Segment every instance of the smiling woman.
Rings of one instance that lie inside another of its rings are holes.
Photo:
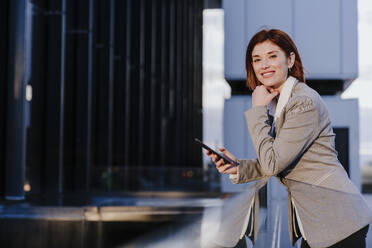
[[[219,172],[223,174],[229,174],[232,182],[238,184],[256,181],[262,186],[270,177],[275,176],[287,190],[288,196],[288,220],[289,234],[292,245],[302,237],[301,247],[333,247],[366,247],[365,240],[369,225],[372,220],[372,213],[358,189],[353,185],[338,158],[335,148],[335,136],[326,106],[320,95],[306,84],[301,60],[295,44],[287,34],[280,30],[272,29],[261,31],[254,35],[248,45],[246,53],[247,86],[253,90],[252,97],[252,107],[245,112],[247,126],[257,157],[253,159],[236,159],[227,149],[219,148],[225,155],[240,164],[234,168],[229,164],[209,153]],[[242,227],[244,233],[248,226],[252,230],[248,236],[255,242],[257,235],[257,225],[258,211],[254,206],[255,199],[252,193],[247,219],[247,225]]]

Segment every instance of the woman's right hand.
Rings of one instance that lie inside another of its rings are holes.
[[[252,106],[267,106],[273,99],[275,97],[278,95],[279,95],[279,91],[276,90],[271,87],[263,86],[265,85],[260,85],[255,88],[252,94]]]
[[[206,154],[211,158],[217,169],[221,174],[237,174],[237,168],[236,166],[232,166],[230,163],[226,164],[225,164],[223,159],[222,158],[218,160],[218,156],[208,151],[206,151]],[[220,151],[226,156],[231,159],[235,161],[237,161],[235,157],[227,150],[224,148],[219,148]]]

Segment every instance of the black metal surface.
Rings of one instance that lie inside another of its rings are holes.
[[[11,28],[8,38],[1,41],[1,54],[12,54],[15,39],[29,42],[30,58],[23,60],[29,73],[28,79],[33,91],[29,118],[20,112],[16,115],[31,121],[27,130],[27,152],[25,156],[14,153],[14,159],[26,160],[26,166],[3,168],[10,182],[18,185],[19,193],[23,194],[23,183],[30,185],[30,194],[61,194],[65,192],[88,192],[92,190],[140,190],[156,184],[155,190],[167,190],[167,182],[174,184],[174,179],[182,177],[190,169],[202,168],[201,150],[193,142],[193,137],[202,137],[202,15],[203,1],[192,0],[187,2],[172,0],[146,1],[52,0],[2,1],[1,16],[4,21],[0,26],[4,34]],[[15,62],[1,59],[3,69],[9,64],[9,70],[0,76],[10,84],[2,85],[1,99],[9,98],[14,76],[25,83],[21,70],[14,74]],[[8,137],[0,141],[12,142],[10,137],[16,133],[25,143],[26,133],[17,132],[11,115],[17,112],[5,110],[11,104],[5,101],[0,108],[1,125],[8,120]],[[19,13],[8,11],[7,6],[10,2],[15,5],[28,2],[30,9],[30,19],[28,33],[18,29],[17,23],[24,23],[26,7],[18,6]],[[159,168],[161,173],[170,168],[180,174],[171,179],[160,173],[147,173],[136,179],[138,170],[143,172],[143,168]],[[0,144],[0,159],[5,159],[5,144]],[[179,182],[178,190],[183,184],[186,191],[189,183]],[[113,185],[119,176],[120,188]],[[6,127],[0,127],[4,136]],[[0,180],[5,184],[4,173]],[[8,143],[6,148],[15,149]],[[18,106],[11,103],[12,110]],[[22,177],[26,172],[26,180]],[[194,180],[202,180],[199,176]]]
[[[7,105],[6,124],[6,146],[5,169],[5,197],[8,199],[22,199],[24,196],[23,186],[25,175],[26,141],[26,104],[25,93],[27,76],[26,73],[26,62],[27,58],[26,53],[26,30],[27,13],[26,0],[9,1],[9,20],[8,53],[1,54],[4,56],[8,55]]]
[[[307,80],[307,84],[312,88],[316,90],[319,94],[324,95],[332,95],[341,94],[346,88],[349,84],[349,81],[337,80]]]
[[[8,52],[8,38],[2,38],[0,41],[0,88],[0,195],[4,194],[4,190],[5,183],[3,179],[5,174],[5,162],[6,132],[6,122],[7,108],[7,104],[8,72],[8,56],[6,56]],[[4,37],[8,37],[8,24],[9,6],[8,1],[0,1],[0,31]]]
[[[40,117],[44,119],[45,123],[44,129],[40,130],[42,134],[45,132],[45,143],[44,151],[38,150],[38,154],[27,154],[35,158],[39,155],[45,157],[42,161],[44,166],[44,176],[42,180],[43,185],[40,190],[57,193],[60,193],[62,189],[62,178],[61,171],[63,164],[63,137],[64,131],[63,126],[64,110],[66,106],[60,104],[64,102],[65,91],[64,78],[62,76],[64,73],[64,53],[61,52],[65,50],[63,26],[63,22],[64,18],[62,16],[66,14],[62,12],[62,1],[48,1],[48,9],[41,9],[41,14],[47,16],[46,21],[47,27],[44,34],[40,34],[41,36],[45,35],[46,57],[45,67],[41,73],[46,73],[46,77],[43,86],[45,90],[45,101],[39,105],[33,104],[33,108],[45,108],[45,113]],[[30,182],[31,186],[40,182]],[[33,140],[30,140],[29,145],[33,146]],[[31,127],[35,120],[32,116]],[[39,91],[39,88],[34,88],[35,92]]]
[[[350,178],[349,156],[349,128],[347,127],[335,127],[333,128],[335,135],[336,133],[335,140],[335,148],[338,153],[338,159],[341,163]]]
[[[44,104],[46,100],[45,73],[45,69],[47,61],[46,58],[47,53],[45,48],[47,43],[44,34],[46,33],[47,25],[46,20],[48,17],[42,14],[40,8],[45,8],[45,1],[38,1],[38,5],[32,5],[32,24],[31,29],[33,30],[33,34],[31,42],[31,54],[37,54],[37,56],[31,56],[31,62],[30,66],[31,74],[28,84],[32,86],[33,92],[31,110],[31,118],[32,122],[27,131],[27,140],[26,163],[27,167],[34,169],[27,171],[27,180],[33,182],[40,182],[45,176],[44,169],[45,171],[44,164],[45,155],[44,153],[46,137],[45,126],[45,113],[46,115]],[[40,192],[42,185],[38,184],[33,184],[33,190],[36,192]]]
[[[125,32],[123,39],[125,47],[121,53],[123,57],[123,66],[125,67],[124,74],[124,81],[125,87],[123,93],[125,94],[124,111],[124,116],[129,117],[118,121],[124,121],[124,136],[122,136],[124,143],[124,152],[125,156],[118,158],[126,164],[130,164],[131,163],[130,159],[131,153],[130,147],[132,142],[131,141],[131,122],[132,118],[129,118],[131,114],[131,107],[132,97],[130,93],[132,88],[131,79],[131,71],[132,67],[130,62],[132,61],[132,43],[130,38],[132,35],[132,4],[132,0],[127,0],[125,7],[126,14],[125,23],[123,32]],[[152,124],[150,128],[159,124],[152,118]],[[156,130],[152,130],[152,135],[156,135]],[[156,48],[151,51],[156,51]],[[156,107],[156,104],[151,105]],[[151,113],[154,113],[151,108]],[[151,157],[151,150],[150,155]]]

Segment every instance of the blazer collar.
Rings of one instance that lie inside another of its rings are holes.
[[[275,111],[274,120],[275,121],[279,118],[282,112],[284,107],[288,101],[291,95],[293,87],[298,81],[295,77],[289,76],[285,82],[280,94],[279,97],[278,101],[275,107]],[[276,104],[271,104],[274,105]]]

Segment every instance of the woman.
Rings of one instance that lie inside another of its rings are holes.
[[[252,97],[252,108],[245,112],[248,129],[258,158],[249,160],[245,159],[237,159],[223,148],[219,150],[239,163],[239,166],[230,168],[231,164],[225,164],[222,159],[218,161],[216,156],[207,152],[212,159],[220,173],[229,174],[233,183],[244,183],[273,176],[277,177],[286,188],[288,192],[288,213],[289,233],[292,246],[302,236],[301,247],[365,247],[365,240],[369,225],[372,220],[372,213],[359,191],[348,178],[347,174],[337,158],[337,153],[334,147],[334,135],[326,107],[318,93],[306,85],[301,59],[294,43],[288,35],[282,31],[275,29],[261,31],[254,35],[247,47],[246,56],[247,86],[253,90]]]

